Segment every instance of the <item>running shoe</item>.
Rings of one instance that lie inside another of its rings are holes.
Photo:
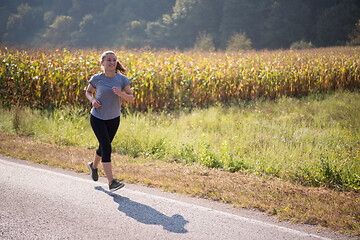
[[[89,168],[91,173],[91,177],[93,180],[94,181],[98,181],[98,168],[93,168],[93,162],[89,162],[88,164],[88,168]]]
[[[117,190],[123,187],[124,187],[125,184],[116,179],[113,179],[110,185],[109,184],[109,188],[110,192],[116,191]]]

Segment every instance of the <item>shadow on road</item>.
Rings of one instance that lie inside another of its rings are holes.
[[[157,225],[161,225],[166,230],[175,233],[185,233],[189,232],[183,227],[189,222],[183,218],[183,216],[176,214],[170,217],[169,217],[149,206],[133,201],[126,197],[123,197],[117,194],[105,190],[102,186],[98,186],[94,188],[107,194],[112,197],[114,201],[119,205],[118,210],[124,213],[128,216],[134,219],[139,222],[146,224]]]

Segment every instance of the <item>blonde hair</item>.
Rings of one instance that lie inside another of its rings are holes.
[[[121,62],[117,60],[116,70],[114,71],[118,72],[122,73],[120,74],[126,75],[126,69],[122,63],[119,63]],[[101,55],[100,60],[100,62],[103,62],[105,58],[108,54],[112,54],[116,56],[117,57],[115,53],[116,52],[110,51],[106,51]]]

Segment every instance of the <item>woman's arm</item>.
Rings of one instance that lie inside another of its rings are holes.
[[[123,93],[119,88],[115,87],[113,87],[113,92],[120,97],[127,101],[131,103],[134,103],[134,99],[132,91],[130,87],[130,85],[128,85],[123,89]]]
[[[92,105],[94,108],[98,108],[101,107],[101,103],[95,98],[94,97],[95,88],[90,84],[89,84],[86,90],[86,96],[89,100],[90,102],[91,100]]]

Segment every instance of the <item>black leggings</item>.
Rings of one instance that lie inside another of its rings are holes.
[[[99,143],[99,146],[96,152],[97,155],[102,157],[101,161],[104,162],[111,162],[111,143],[118,129],[120,122],[120,116],[116,118],[109,120],[102,120],[97,118],[92,115],[90,117],[90,123]]]

